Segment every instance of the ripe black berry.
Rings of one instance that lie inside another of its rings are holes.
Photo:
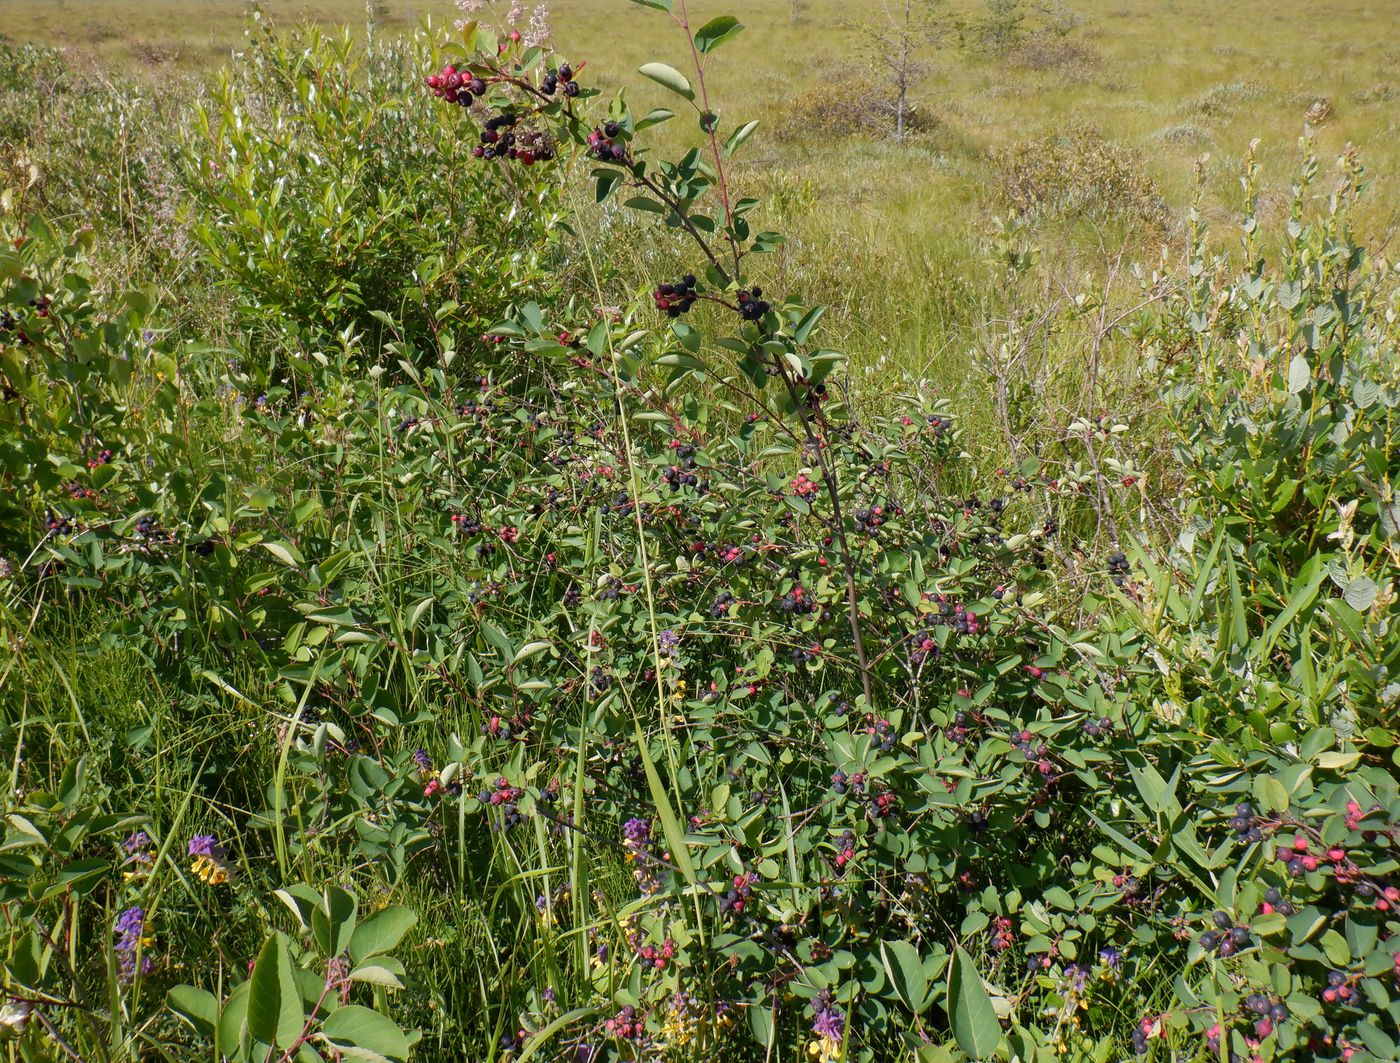
[[[738,291],[737,296],[738,305],[741,316],[746,320],[756,322],[761,320],[771,310],[771,304],[761,298],[763,289],[756,287],[749,291]]]

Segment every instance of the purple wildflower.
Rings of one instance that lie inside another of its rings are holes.
[[[123,873],[125,879],[130,880],[144,877],[154,862],[155,854],[151,847],[151,840],[145,831],[137,831],[123,840],[122,847],[126,855],[123,863],[128,867]]]
[[[188,847],[188,855],[197,857],[201,856],[212,857],[218,844],[214,835],[196,835],[191,838]]]
[[[119,958],[119,972],[122,983],[129,983],[135,978],[138,968],[138,956],[152,941],[145,934],[146,911],[139,907],[132,907],[125,910],[119,915],[114,928],[119,937],[116,947]],[[141,955],[139,962],[140,973],[144,975],[151,970],[152,964],[149,957]]]
[[[224,859],[223,849],[213,835],[195,835],[189,842],[188,853],[193,859],[191,867],[193,872],[203,881],[211,885],[219,885],[229,881],[229,871]]]
[[[819,1038],[839,1043],[843,1040],[845,1031],[845,1015],[833,1002],[830,992],[824,990],[818,996],[814,1005],[814,1014],[813,1031]]]

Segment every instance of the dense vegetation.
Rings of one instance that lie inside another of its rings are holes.
[[[193,96],[97,91],[48,50],[0,50],[0,125],[8,145],[0,253],[0,720],[9,770],[0,887],[5,939],[0,1038],[10,1059],[933,1060],[963,1058],[1397,1059],[1400,1022],[1397,570],[1400,566],[1400,289],[1392,263],[1351,228],[1365,173],[1350,151],[1326,175],[1305,139],[1290,208],[1264,220],[1250,156],[1234,245],[1197,206],[1178,227],[1158,192],[1093,131],[1076,130],[991,159],[1008,212],[974,276],[905,278],[909,298],[961,319],[984,306],[975,411],[887,364],[853,364],[823,339],[824,309],[793,290],[826,277],[817,247],[769,229],[784,212],[748,193],[739,167],[758,125],[721,112],[709,59],[743,30],[732,17],[690,25],[683,2],[645,0],[618,19],[673,23],[667,57],[640,70],[674,102],[643,113],[595,88],[607,57],[568,56],[474,21],[449,40],[256,33],[240,57]],[[1160,233],[1177,251],[1142,269],[1112,257],[1094,294],[1063,298],[1032,242],[1037,217],[1068,215]],[[1059,417],[1067,391],[1122,412]],[[168,137],[127,150],[133,121],[163,124]],[[60,117],[60,130],[31,131],[35,98]]]

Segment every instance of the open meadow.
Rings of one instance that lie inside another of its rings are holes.
[[[326,0],[0,0],[0,772],[0,1059],[19,1061],[935,1063],[962,1060],[1400,1060],[1400,256],[1400,7],[1380,0],[860,0],[562,0],[546,5]]]

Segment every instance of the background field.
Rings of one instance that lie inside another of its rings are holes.
[[[892,143],[877,108],[881,81],[871,79],[868,27],[883,21],[883,5],[808,0],[795,20],[789,0],[753,0],[741,12],[749,30],[715,59],[715,78],[725,119],[757,117],[764,125],[740,176],[772,204],[773,223],[797,237],[786,257],[801,274],[787,279],[822,293],[835,309],[829,325],[860,367],[900,367],[958,392],[977,371],[969,340],[987,320],[1007,314],[985,260],[1011,207],[1000,179],[1009,161],[1031,157],[1052,173],[1064,159],[1036,157],[1035,145],[1073,128],[1096,134],[1071,154],[1090,167],[1099,149],[1123,152],[1122,180],[1144,182],[1149,196],[1160,194],[1166,209],[1147,218],[1129,200],[1138,192],[1110,187],[1093,209],[1045,209],[1032,218],[1020,242],[1035,247],[1066,293],[1095,286],[1117,261],[1155,261],[1166,247],[1179,263],[1181,226],[1201,158],[1208,214],[1218,221],[1235,216],[1240,204],[1238,177],[1251,141],[1258,139],[1260,220],[1277,221],[1284,210],[1306,123],[1324,160],[1359,145],[1373,189],[1359,216],[1386,243],[1400,211],[1400,15],[1392,5],[1351,0],[1328,4],[1324,15],[1304,0],[1221,5],[1205,0],[1084,0],[1067,6],[1064,36],[1040,32],[999,55],[960,46],[954,31],[926,53],[927,69],[914,90],[920,129],[903,148]],[[166,0],[0,0],[5,36],[70,48],[74,62],[148,72],[166,92],[169,78],[199,77],[240,47],[247,9],[238,2],[177,3]],[[571,0],[553,5],[553,22],[561,49],[593,61],[607,87],[668,45],[663,19],[617,31],[623,0]],[[273,3],[262,9],[282,25],[306,18],[365,25],[366,8],[350,2]],[[372,5],[384,31],[405,32],[424,19],[452,22],[453,7],[390,2]],[[975,19],[982,7],[959,0],[943,9],[951,21]],[[720,2],[695,3],[696,20],[724,9]],[[1080,175],[1066,175],[1050,195],[1070,192]],[[641,90],[636,103],[663,102]]]

